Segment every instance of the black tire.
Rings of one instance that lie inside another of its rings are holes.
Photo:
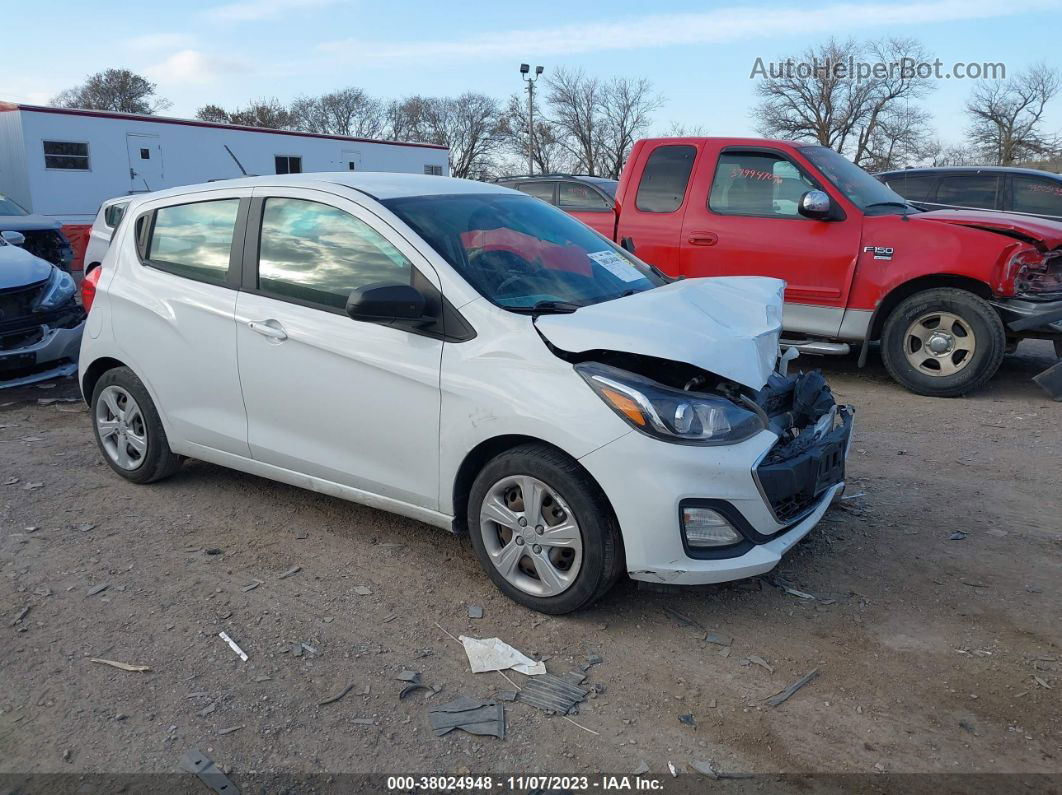
[[[577,462],[556,449],[538,444],[525,444],[500,454],[485,465],[474,481],[468,503],[468,526],[472,545],[485,571],[499,589],[515,602],[542,613],[563,614],[585,608],[603,596],[615,583],[626,568],[619,528],[607,499],[601,489]],[[541,481],[561,495],[572,511],[579,526],[583,546],[582,563],[574,582],[557,596],[543,597],[527,593],[509,582],[493,564],[485,547],[480,525],[480,508],[490,488],[504,478],[515,475],[528,475]]]
[[[93,390],[90,408],[93,431],[102,457],[112,470],[130,482],[144,485],[173,475],[181,465],[183,458],[172,453],[163,427],[156,408],[146,388],[132,370],[127,367],[119,367],[107,371],[98,380]],[[140,407],[146,433],[147,447],[137,466],[132,469],[121,468],[105,449],[96,420],[98,404],[105,389],[110,386],[117,386],[127,391],[135,400]]]
[[[922,395],[936,397],[954,397],[966,394],[980,388],[997,372],[1003,360],[1006,347],[1006,333],[1000,317],[988,302],[969,291],[953,288],[934,288],[917,293],[904,300],[890,313],[884,327],[881,343],[882,358],[891,377],[910,391]],[[975,342],[975,350],[958,371],[947,375],[936,375],[921,371],[909,361],[905,352],[905,334],[916,320],[934,312],[948,312],[957,316],[969,327]]]

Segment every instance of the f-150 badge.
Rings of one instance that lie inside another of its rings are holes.
[[[875,246],[865,246],[863,249],[864,253],[872,253],[875,260],[891,260],[893,256],[894,250],[892,247]]]

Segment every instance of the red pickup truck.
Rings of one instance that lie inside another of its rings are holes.
[[[976,210],[918,211],[893,191],[828,147],[773,140],[725,138],[644,139],[635,144],[619,181],[614,212],[601,212],[589,221],[598,230],[671,276],[764,275],[785,279],[784,341],[808,353],[845,354],[852,344],[861,346],[860,365],[865,361],[870,342],[880,340],[883,359],[891,377],[912,391],[929,396],[956,396],[978,388],[996,372],[1005,353],[1024,337],[1051,338],[1062,356],[1062,224],[1031,217]]]

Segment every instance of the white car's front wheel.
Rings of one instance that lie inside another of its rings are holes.
[[[576,462],[557,450],[538,445],[523,445],[493,458],[478,475],[470,493],[468,523],[472,544],[486,572],[504,593],[518,603],[542,612],[554,614],[567,613],[591,604],[611,587],[623,569],[622,543],[612,511],[599,487]]]

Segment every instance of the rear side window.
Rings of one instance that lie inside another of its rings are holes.
[[[995,209],[998,184],[999,180],[996,176],[976,175],[965,175],[961,176],[949,176],[941,178],[936,195],[935,203],[946,205],[984,209]]]
[[[1022,175],[1014,175],[1012,179],[1013,193],[1013,211],[1041,215],[1046,215],[1062,217],[1062,181],[1056,181]]]
[[[658,213],[667,213],[674,212],[682,205],[696,154],[696,147],[688,145],[667,145],[657,147],[650,155],[644,168],[636,197],[636,207],[643,212]]]
[[[116,228],[120,223],[125,214],[128,204],[126,203],[119,203],[107,207],[104,211],[104,222],[106,226],[112,229]]]
[[[551,204],[554,203],[554,182],[523,182],[513,186],[520,191]]]
[[[735,151],[722,153],[718,161],[709,198],[709,206],[712,211],[723,214],[792,218],[803,218],[798,213],[800,199],[804,193],[817,187],[797,169],[793,163],[781,156],[764,152]]]
[[[147,261],[153,266],[196,280],[221,284],[225,282],[228,273],[234,232],[240,202],[239,198],[233,198],[192,203],[161,208],[155,211],[153,226],[147,248]]]
[[[886,185],[908,201],[921,202],[931,200],[932,192],[936,177],[923,175],[902,175],[888,178]]]
[[[259,290],[277,297],[343,310],[353,289],[380,282],[412,284],[413,268],[408,259],[371,227],[343,210],[317,202],[290,198],[270,198],[265,201],[261,229],[258,280]]]
[[[558,187],[559,198],[558,203],[560,207],[570,210],[581,211],[606,211],[610,209],[604,198],[594,189],[584,184],[563,182]]]

